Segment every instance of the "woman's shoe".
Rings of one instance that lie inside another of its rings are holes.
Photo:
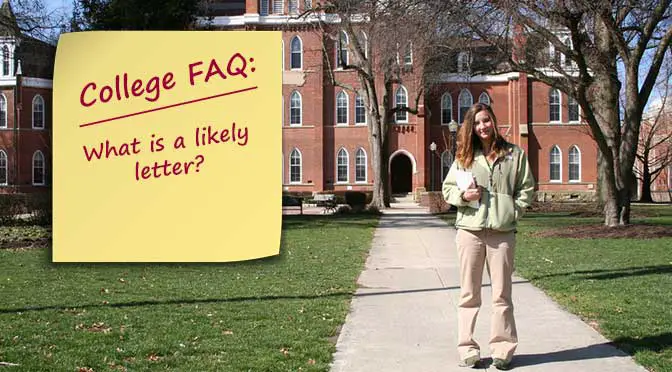
[[[510,361],[507,361],[503,359],[497,358],[493,358],[493,362],[492,364],[496,369],[501,370],[506,370],[510,369]]]
[[[461,361],[460,366],[463,367],[468,367],[472,368],[477,366],[477,365],[480,361],[481,360],[479,355],[473,355],[469,357],[468,357]]]

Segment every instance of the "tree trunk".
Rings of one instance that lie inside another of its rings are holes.
[[[371,165],[373,170],[373,190],[372,199],[368,207],[374,207],[380,210],[385,209],[385,190],[384,190],[387,178],[386,171],[386,167],[384,167],[382,135],[381,130],[381,119],[379,115],[370,115],[371,124],[369,126],[370,136],[369,134],[372,161]]]
[[[640,202],[644,202],[649,203],[653,202],[651,191],[651,175],[649,171],[648,167],[645,163],[643,167],[642,182],[642,189],[641,196],[639,200]]]

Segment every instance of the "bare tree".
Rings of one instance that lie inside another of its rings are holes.
[[[57,43],[58,37],[62,30],[68,23],[69,15],[66,9],[61,7],[54,9],[48,9],[43,0],[3,0],[2,7],[3,11],[0,11],[0,27],[13,35],[27,35],[36,39],[53,44]]]
[[[373,173],[373,196],[370,205],[382,210],[390,205],[391,191],[388,181],[389,135],[396,118],[410,113],[418,114],[428,88],[431,84],[427,67],[433,65],[429,62],[440,60],[439,56],[446,53],[446,48],[440,48],[440,39],[451,32],[451,27],[441,23],[448,9],[443,1],[409,0],[333,0],[311,11],[315,14],[335,16],[336,20],[324,16],[320,32],[325,35],[323,47],[325,67],[332,85],[356,92],[363,98],[367,114],[368,133]],[[405,104],[395,103],[395,88],[401,84],[409,88],[413,93]],[[333,72],[335,68],[353,72],[356,76],[357,85]]]
[[[661,97],[660,105],[656,105],[649,110],[649,115],[645,116],[641,128],[637,154],[636,153],[638,163],[634,170],[637,179],[641,181],[642,187],[642,191],[640,199],[641,202],[653,202],[651,190],[653,184],[656,180],[672,163],[672,105],[667,94]]]
[[[670,0],[572,0],[566,1],[544,0],[510,0],[486,1],[471,2],[472,15],[464,18],[467,24],[477,37],[505,52],[512,51],[508,66],[511,70],[525,72],[539,80],[562,91],[577,101],[581,108],[583,120],[587,123],[597,144],[602,161],[599,169],[605,197],[604,203],[605,225],[612,226],[630,223],[630,198],[633,181],[633,168],[643,110],[647,103],[666,54],[670,53],[670,43],[672,36]],[[625,93],[623,113],[619,110],[619,97],[622,85]],[[619,79],[619,64],[624,71],[624,79]],[[650,55],[649,63],[643,63],[646,54]]]

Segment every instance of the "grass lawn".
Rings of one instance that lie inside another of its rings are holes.
[[[602,222],[602,217],[579,217],[571,213],[529,213],[521,220],[517,243],[516,260],[517,274],[529,280],[570,311],[578,315],[623,350],[634,356],[636,361],[651,371],[660,372],[672,372],[672,238],[640,239],[571,239],[534,236],[540,231],[583,224],[598,224]],[[633,223],[645,223],[665,226],[672,230],[672,206],[639,206],[633,203]]]
[[[374,216],[287,216],[283,222],[281,254],[273,258],[226,264],[168,264],[158,265],[118,264],[56,265],[49,263],[49,249],[0,249],[0,362],[21,364],[17,367],[6,367],[7,371],[143,371],[147,370],[202,371],[327,371],[335,346],[335,337],[347,313],[351,297],[356,288],[356,279],[363,267],[377,221]],[[18,231],[0,227],[0,244],[6,243]],[[32,227],[29,234],[48,235],[48,231]]]

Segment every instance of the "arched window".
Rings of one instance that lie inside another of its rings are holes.
[[[355,124],[366,124],[367,122],[366,116],[366,112],[364,100],[360,94],[356,94],[355,101]]]
[[[343,91],[338,93],[336,100],[336,125],[348,125],[348,98],[347,94]]]
[[[561,159],[562,161],[561,151],[557,145],[554,145],[550,152],[549,166],[550,174],[550,182],[561,182]]]
[[[452,96],[448,93],[444,93],[441,100],[441,124],[449,124],[453,120],[452,113]]]
[[[569,175],[569,182],[580,182],[581,178],[581,156],[579,148],[575,145],[570,147],[568,155],[569,172],[568,177]]]
[[[479,97],[479,103],[485,104],[489,106],[491,105],[491,102],[490,97],[485,91],[481,93]]]
[[[342,68],[343,65],[348,65],[349,61],[348,56],[348,49],[349,39],[347,33],[344,31],[339,31],[339,39],[337,47],[337,64],[338,68]]]
[[[8,183],[8,158],[6,153],[2,150],[0,150],[0,185],[7,185]]]
[[[568,121],[571,122],[579,122],[579,107],[578,103],[574,98],[570,97],[568,99]]]
[[[459,106],[459,116],[458,120],[460,124],[464,121],[465,115],[470,108],[473,104],[473,97],[470,92],[470,91],[466,89],[462,89],[460,93],[458,98]]]
[[[551,89],[549,93],[549,122],[560,122],[561,118],[561,98],[559,90],[555,89]]]
[[[45,161],[44,156],[42,152],[38,150],[34,153],[32,161],[33,179],[33,185],[45,185]]]
[[[40,95],[36,95],[33,100],[32,105],[33,122],[32,126],[36,129],[43,129],[45,125],[44,120],[44,99]]]
[[[407,92],[405,87],[401,86],[397,90],[395,96],[395,107],[400,108],[407,107]],[[395,118],[397,123],[408,123],[408,111],[397,111]]]
[[[290,69],[294,70],[298,70],[302,69],[302,41],[298,36],[294,36],[291,40],[291,44],[290,45],[291,49],[290,60]]]
[[[365,57],[368,58],[368,38],[367,34],[363,31],[360,31],[360,40],[361,46],[363,50],[364,54]]]
[[[441,181],[445,180],[446,177],[448,173],[453,162],[453,158],[451,153],[448,151],[444,151],[441,156],[441,169],[442,179]]]
[[[337,183],[347,183],[348,181],[349,168],[348,165],[348,155],[347,151],[343,148],[338,151],[337,158]]]
[[[302,177],[302,156],[299,150],[295,148],[290,154],[290,183],[301,183]]]
[[[290,126],[300,126],[302,123],[302,100],[301,96],[298,91],[293,91],[290,97]]]
[[[356,177],[355,182],[365,183],[367,180],[367,157],[366,153],[363,148],[359,148],[356,153],[355,160],[355,172]]]
[[[11,63],[9,49],[5,44],[2,49],[2,75],[6,75],[4,76],[10,75],[10,65],[11,67],[10,61]]]
[[[0,128],[7,128],[7,100],[4,94],[0,94]]]

